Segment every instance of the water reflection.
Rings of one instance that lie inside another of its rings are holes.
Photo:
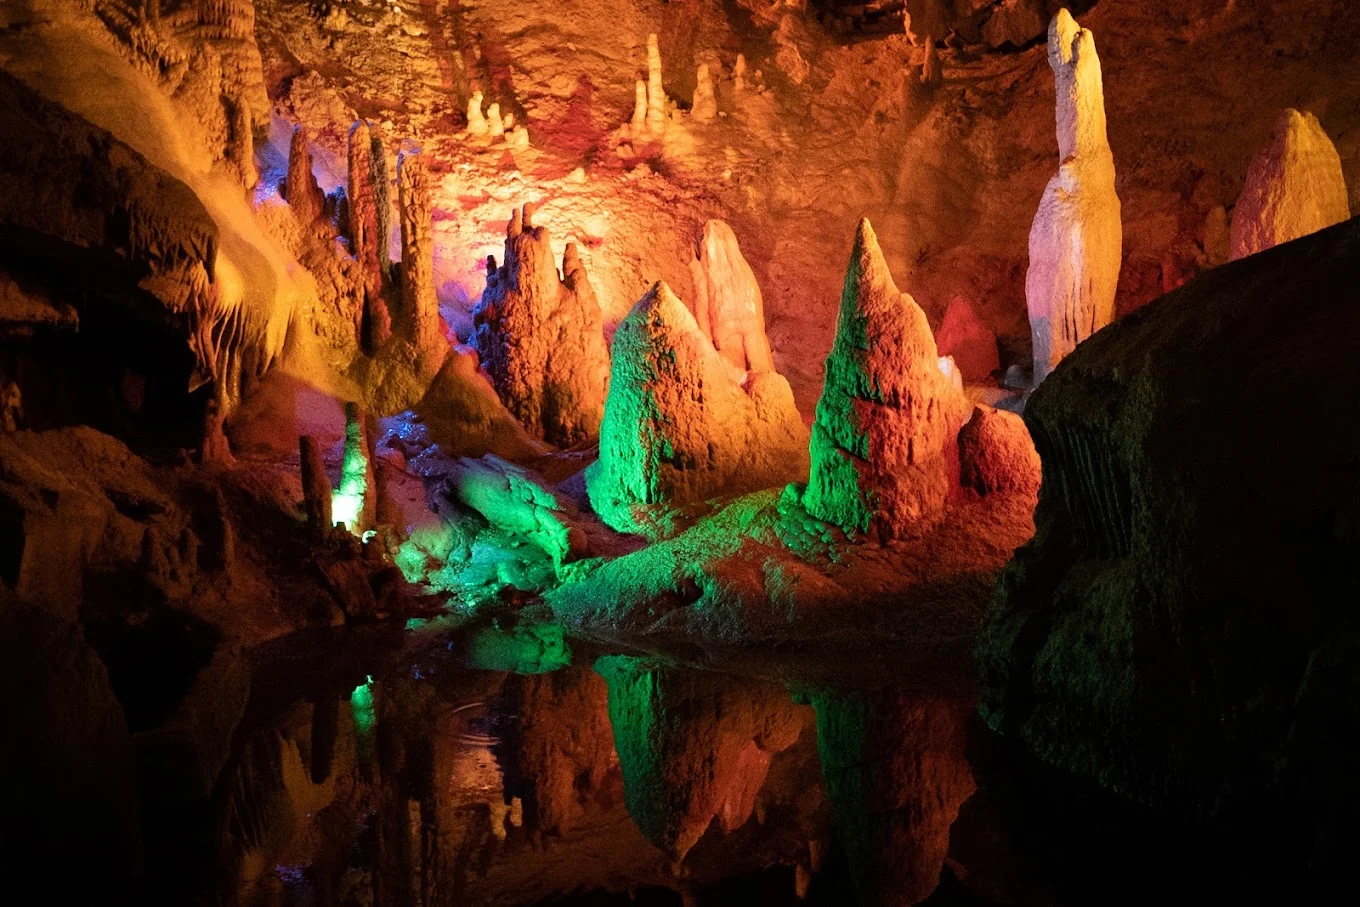
[[[571,650],[555,627],[464,632],[356,677],[350,672],[319,693],[317,677],[297,681],[297,700],[279,694],[288,682],[273,678],[274,708],[257,710],[231,764],[220,802],[216,892],[227,903],[383,905],[609,903],[609,892],[650,903],[849,902],[851,882],[861,904],[914,904],[932,895],[945,864],[951,825],[974,785],[964,750],[970,705],[966,700],[894,690],[802,689],[793,697],[785,683],[687,668],[656,658]]]

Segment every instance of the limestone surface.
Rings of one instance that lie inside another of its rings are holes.
[[[633,529],[644,511],[656,504],[662,509],[701,501],[714,496],[777,486],[802,477],[807,467],[806,432],[786,380],[776,372],[752,373],[744,387],[699,327],[693,315],[664,282],[657,283],[634,307],[615,333],[610,390],[600,431],[600,458],[586,474],[591,504],[606,522],[618,529]]]
[[[548,229],[532,224],[533,206],[515,211],[508,227],[503,265],[488,274],[487,286],[474,311],[474,344],[503,402],[530,432],[554,444],[571,445],[596,437],[604,411],[610,367],[600,308],[576,250],[570,244],[564,257],[565,280],[556,269]]]
[[[810,477],[801,503],[812,515],[852,533],[866,533],[885,540],[918,534],[940,518],[948,495],[956,481],[954,442],[967,413],[965,398],[940,368],[935,341],[925,315],[910,295],[897,290],[870,223],[861,220],[844,285],[835,339],[826,363],[824,385],[812,430]]]
[[[1230,254],[1232,259],[1238,259],[1312,233],[1350,218],[1348,195],[1339,154],[1314,114],[1286,108],[1277,119],[1271,142],[1258,153],[1249,167],[1244,188],[1233,211],[1230,230]]]
[[[1079,26],[1064,8],[1049,23],[1048,59],[1055,76],[1057,133],[1060,157],[1060,169],[1047,185],[1029,235],[1029,264],[1026,280],[1026,300],[1032,335],[1035,385],[1042,381],[1076,345],[1112,321],[1122,254],[1121,204],[1116,193],[1114,161],[1107,137],[1102,76],[1093,33]]]

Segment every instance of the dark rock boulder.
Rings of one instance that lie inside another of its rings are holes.
[[[1360,412],[1351,396],[1360,379],[1360,218],[1215,270],[1096,334],[1071,354],[1032,396],[1024,416],[1042,459],[1043,477],[1034,540],[1019,551],[1003,573],[977,652],[982,675],[981,714],[994,729],[1017,738],[1042,759],[1142,801],[1207,814],[1262,794],[1284,794],[1289,779],[1335,769],[1337,733],[1326,723],[1351,715],[1323,707],[1353,675],[1339,643],[1360,624]]]

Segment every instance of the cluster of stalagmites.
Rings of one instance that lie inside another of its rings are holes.
[[[624,138],[635,146],[649,142],[661,142],[674,113],[674,105],[664,91],[662,62],[657,35],[653,33],[647,37],[647,77],[635,82],[635,102],[631,120],[621,131]],[[712,123],[719,115],[716,80],[713,68],[705,61],[696,66],[694,89],[688,114],[688,122],[696,124]],[[744,55],[738,54],[735,61],[730,86],[734,98],[739,104],[741,95],[746,89],[747,66]]]
[[[499,267],[489,258],[486,290],[474,311],[473,342],[496,389],[509,409],[529,431],[557,445],[571,445],[592,439],[599,433],[610,377],[610,359],[603,332],[603,319],[598,302],[574,242],[566,246],[561,274],[556,267],[548,229],[533,224],[534,205],[528,204],[514,212],[507,229],[504,260]]]
[[[332,205],[320,189],[313,172],[308,135],[302,126],[296,127],[291,138],[285,179],[280,187],[298,229],[284,232],[289,248],[316,279],[319,299],[324,309],[313,313],[313,327],[334,346],[352,349],[356,344],[371,353],[378,351],[394,333],[394,322],[420,355],[437,364],[445,350],[433,280],[433,246],[430,177],[422,154],[403,152],[397,160],[396,205],[402,255],[398,264],[390,260],[389,243],[393,227],[392,181],[384,142],[362,120],[353,125],[348,138],[347,186],[338,206]],[[345,247],[335,243],[337,231],[345,236]]]

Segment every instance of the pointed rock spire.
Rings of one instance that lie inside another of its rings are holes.
[[[648,69],[647,92],[647,110],[646,121],[647,129],[653,138],[660,138],[665,131],[667,98],[664,92],[662,72],[662,64],[657,35],[651,32],[647,40],[647,61]]]
[[[1309,234],[1350,218],[1349,200],[1339,155],[1315,115],[1286,108],[1277,120],[1271,142],[1259,152],[1250,164],[1244,188],[1233,212],[1230,231],[1231,258],[1235,260]]]
[[[704,64],[698,64],[696,75],[696,86],[693,94],[690,114],[693,121],[700,123],[711,122],[717,115],[717,105],[713,82],[708,66]]]
[[[741,253],[735,233],[723,221],[711,220],[705,224],[699,240],[696,257],[690,264],[694,288],[694,312],[700,328],[722,355],[739,371],[774,372],[771,350],[765,332],[762,295],[753,271]]]
[[[414,344],[421,351],[435,347],[442,339],[433,274],[433,244],[429,179],[423,155],[403,152],[398,161],[398,186],[402,256],[401,263],[401,294],[403,314],[412,326]]]
[[[1033,342],[1034,384],[1038,384],[1078,343],[1114,320],[1114,305],[1122,254],[1122,233],[1113,159],[1107,139],[1101,70],[1092,32],[1080,28],[1064,8],[1054,18],[1049,27],[1048,58],[1055,75],[1057,134],[1061,166],[1046,188],[1029,235],[1029,267],[1026,279],[1026,297]]]
[[[609,375],[609,355],[603,333],[603,317],[576,248],[570,246],[564,264],[565,280],[558,274],[547,229],[533,224],[534,205],[528,204],[514,212],[508,226],[503,264],[488,276],[487,287],[474,311],[474,344],[504,404],[531,432],[555,444],[570,445],[595,437],[602,417]]]
[[[614,340],[610,390],[600,431],[600,459],[587,471],[587,488],[593,508],[608,523],[625,531],[645,527],[651,511],[702,501],[711,496],[770,488],[801,478],[806,468],[806,432],[786,379],[774,372],[754,373],[744,386],[701,330],[690,311],[663,281],[656,283],[619,325]]]
[[[312,159],[307,131],[301,124],[294,128],[290,141],[284,196],[299,224],[309,226],[321,217],[324,204],[324,196],[312,171]]]
[[[910,295],[897,290],[870,223],[860,221],[844,286],[835,339],[826,363],[824,386],[816,411],[811,440],[811,472],[802,503],[811,515],[854,533],[873,533],[883,540],[914,535],[933,525],[943,512],[946,497],[956,482],[955,440],[967,412],[966,400],[940,370],[936,345],[925,316]]]

